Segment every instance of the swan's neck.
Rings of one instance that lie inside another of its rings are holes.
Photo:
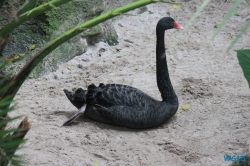
[[[166,59],[165,48],[165,44],[164,40],[165,30],[159,29],[157,29],[156,33],[157,37],[156,50],[156,63],[157,81],[157,85],[161,94],[163,101],[170,102],[170,103],[174,102],[174,103],[178,102],[178,99],[176,95],[172,86],[171,81],[169,75],[167,63]]]

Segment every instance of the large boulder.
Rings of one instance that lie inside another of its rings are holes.
[[[27,61],[34,54],[42,48],[46,43],[59,36],[68,30],[80,24],[85,23],[83,22],[97,16],[104,12],[119,6],[121,2],[111,3],[107,0],[106,1],[100,0],[86,0],[81,2],[73,1],[63,5],[29,20],[15,29],[11,35],[7,45],[0,60],[3,61],[7,59],[11,63],[7,66],[6,71],[14,73],[20,70],[20,69]],[[118,37],[111,21],[108,21],[89,29],[73,38],[60,46],[46,57],[36,68],[30,76],[35,78],[47,72],[53,71],[57,69],[58,65],[71,59],[76,56],[84,53],[89,45],[100,41],[101,40],[110,44],[110,45],[114,45],[118,43],[117,41]],[[16,14],[19,6],[21,6],[24,1],[11,0],[6,3],[0,11],[0,27],[2,27],[12,20],[16,18]],[[41,0],[38,5],[46,2],[49,0]]]

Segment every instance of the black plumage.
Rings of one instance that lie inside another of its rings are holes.
[[[157,126],[174,116],[178,108],[178,99],[175,93],[170,80],[166,59],[164,38],[165,30],[174,28],[181,29],[181,28],[171,17],[165,17],[160,19],[157,25],[156,30],[157,41],[156,46],[156,64],[157,84],[162,97],[162,101],[156,100],[138,89],[126,85],[114,84],[106,84],[108,85],[100,84],[98,87],[93,84],[88,86],[87,91],[80,88],[73,92],[66,90],[64,92],[72,104],[80,110],[63,124],[65,125],[69,124],[80,115],[84,114],[85,116],[97,121],[113,125],[123,126],[130,128],[148,128]]]

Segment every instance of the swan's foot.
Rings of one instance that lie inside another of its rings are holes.
[[[63,126],[66,126],[70,124],[81,115],[84,114],[85,110],[86,110],[86,106],[88,105],[84,104],[79,110],[78,112],[71,117],[65,122],[64,121]]]

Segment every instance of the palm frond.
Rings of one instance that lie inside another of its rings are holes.
[[[221,31],[226,24],[227,22],[231,17],[236,9],[242,1],[243,0],[235,0],[234,4],[232,6],[222,21],[220,25],[214,34],[211,39],[212,41],[213,42],[215,38]]]
[[[16,150],[19,148],[20,144],[24,143],[25,140],[23,138],[30,128],[30,124],[28,122],[26,117],[19,126],[19,127],[11,129],[6,130],[5,128],[8,123],[12,121],[16,120],[20,118],[19,116],[11,118],[7,116],[9,112],[14,110],[16,108],[8,106],[12,103],[12,99],[10,96],[2,97],[0,96],[1,97],[0,104],[0,164],[1,166],[14,165],[23,165],[22,159],[19,155],[15,155]],[[0,94],[11,86],[7,85],[2,85],[4,86],[0,86]],[[9,80],[5,77],[3,76],[1,77],[0,78],[0,82],[2,83],[7,80]],[[3,70],[4,64],[0,64],[0,72],[2,68]]]
[[[248,30],[246,29],[249,29],[250,25],[250,21],[248,21],[237,36],[231,43],[227,49],[227,51],[228,53],[231,49],[242,36],[244,34],[246,34],[244,33]]]
[[[210,1],[211,0],[204,0],[204,2],[202,4],[193,15],[184,27],[182,31],[180,31],[180,32],[177,36],[171,47],[173,47],[176,43],[178,39],[179,41],[179,39],[183,34],[183,33],[187,31],[187,29],[191,26],[194,21],[199,15],[201,12],[207,5]]]

